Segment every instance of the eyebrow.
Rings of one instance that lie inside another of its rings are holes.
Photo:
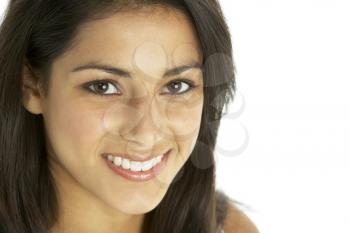
[[[77,67],[70,71],[72,72],[78,72],[83,70],[92,69],[100,70],[109,73],[123,77],[128,78],[132,78],[132,77],[131,73],[127,71],[120,68],[104,64],[100,64],[95,62],[91,62]],[[192,62],[188,64],[175,67],[169,69],[163,74],[163,78],[178,75],[183,72],[190,69],[202,69],[202,65],[195,61]]]

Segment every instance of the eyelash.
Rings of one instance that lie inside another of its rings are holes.
[[[91,86],[98,84],[112,84],[117,89],[118,89],[117,86],[118,86],[114,81],[106,79],[101,80],[97,79],[92,81],[91,81],[83,85],[83,89],[89,94],[103,98],[108,98],[113,97],[118,95],[120,94],[99,94],[89,88]],[[166,86],[167,86],[173,83],[178,83],[178,82],[182,83],[186,83],[189,86],[187,90],[182,92],[178,94],[169,94],[173,97],[176,98],[181,97],[191,91],[197,87],[197,85],[195,85],[193,81],[186,79],[175,79],[166,84]]]

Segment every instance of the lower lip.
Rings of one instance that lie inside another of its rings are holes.
[[[108,166],[114,173],[123,177],[129,180],[138,182],[147,181],[152,179],[160,173],[166,165],[171,150],[169,150],[169,151],[165,153],[161,161],[149,170],[147,171],[134,171],[123,169],[122,167],[112,164],[114,163],[106,158],[104,159],[106,162]]]

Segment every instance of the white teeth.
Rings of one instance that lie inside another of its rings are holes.
[[[146,171],[151,169],[153,167],[154,163],[154,159],[153,159],[149,161],[147,161],[142,163],[142,171]]]
[[[113,161],[114,164],[128,170],[135,171],[145,171],[149,170],[157,164],[162,160],[163,155],[161,155],[157,156],[150,160],[144,162],[132,161],[129,160],[125,158],[118,157],[118,156],[109,155],[107,156],[108,160]]]
[[[123,158],[122,161],[122,168],[127,169],[131,168],[130,167],[130,161],[127,159]]]
[[[159,163],[161,160],[163,156],[164,155],[160,155],[156,157],[156,163]]]
[[[130,164],[130,170],[133,171],[141,171],[142,169],[142,162],[140,162],[132,161]]]
[[[113,162],[114,164],[120,166],[122,163],[122,158],[120,157],[114,157]]]

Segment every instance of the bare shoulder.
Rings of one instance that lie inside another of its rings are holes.
[[[227,210],[227,214],[224,220],[223,225],[223,229],[225,233],[260,233],[255,225],[244,212],[239,209],[238,208],[232,201],[229,201],[228,207]]]

